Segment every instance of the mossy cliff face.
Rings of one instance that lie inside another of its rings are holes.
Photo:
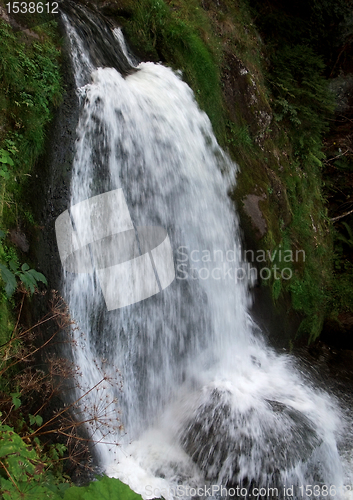
[[[62,90],[61,84],[59,39],[55,22],[34,26],[29,29],[19,25],[7,12],[5,1],[0,1],[0,8],[0,235],[0,262],[1,266],[0,301],[0,344],[4,346],[13,333],[14,321],[14,312],[19,302],[25,297],[18,290],[26,288],[24,269],[34,266],[30,253],[31,247],[31,240],[40,230],[33,217],[31,206],[33,199],[29,190],[28,181],[33,174],[33,168],[44,148],[46,138],[47,126],[51,119],[55,108],[60,102]],[[41,270],[40,264],[35,268]]]
[[[283,312],[282,319],[292,325],[291,335],[312,340],[318,337],[329,308],[333,245],[330,222],[326,214],[321,185],[322,141],[327,117],[334,107],[322,73],[324,68],[320,59],[309,49],[297,48],[292,52],[284,47],[274,56],[257,31],[249,6],[245,0],[234,2],[227,0],[144,0],[137,2],[130,0],[96,0],[83,2],[108,17],[122,28],[133,51],[143,60],[160,61],[182,71],[184,80],[192,87],[200,107],[205,110],[210,118],[219,142],[240,166],[236,187],[231,194],[240,212],[246,247],[255,251],[246,255],[259,272],[265,267],[271,269],[271,278],[264,272],[259,280],[260,288],[272,296],[272,302]]]
[[[313,340],[319,335],[325,318],[341,303],[332,279],[333,245],[332,229],[322,195],[321,169],[324,158],[322,151],[327,117],[334,107],[323,74],[326,66],[312,48],[293,44],[290,48],[260,34],[256,25],[258,12],[250,8],[246,0],[140,0],[81,0],[90,8],[109,18],[110,22],[121,26],[132,49],[141,59],[161,62],[182,71],[183,78],[192,87],[199,105],[209,116],[219,142],[240,166],[236,186],[231,194],[240,214],[246,248],[254,250],[246,255],[259,273],[264,267],[271,270],[270,277],[265,271],[260,277],[257,292],[263,291],[284,314],[280,319],[293,325],[290,335],[303,334],[303,338]],[[59,184],[65,185],[66,167],[62,167]],[[65,113],[65,102],[55,123],[61,123],[60,114]]]

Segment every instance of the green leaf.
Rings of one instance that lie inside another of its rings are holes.
[[[281,280],[276,278],[272,285],[272,294],[274,299],[276,300],[278,299],[281,292],[282,286]]]
[[[30,269],[28,272],[28,274],[30,274],[33,276],[35,280],[44,283],[46,286],[47,284],[47,280],[45,276],[41,273],[33,269]]]
[[[67,448],[65,445],[58,443],[51,445],[49,453],[49,456],[54,459],[58,461],[59,457],[63,457],[67,449]]]
[[[0,455],[1,459],[5,464],[12,477],[18,485],[22,482],[27,482],[28,478],[28,475],[35,475],[35,464],[38,463],[38,458],[36,452],[28,448],[22,440],[19,435],[14,432],[9,426],[0,426]]]
[[[9,265],[11,269],[14,273],[16,273],[18,269],[18,264],[13,260],[12,259],[9,263]]]
[[[9,180],[10,176],[10,174],[7,169],[6,167],[2,167],[4,168],[0,169],[0,176],[2,176],[5,180]]]
[[[2,264],[0,264],[1,275],[3,280],[5,283],[5,290],[6,294],[10,297],[13,294],[17,287],[17,283],[15,275],[5,266]]]
[[[97,481],[92,482],[86,487],[74,487],[65,491],[64,500],[97,500],[98,497],[101,500],[141,500],[141,496],[131,490],[128,486],[117,479],[105,476]]]
[[[6,500],[62,500],[62,496],[59,492],[58,488],[54,485],[47,485],[37,481],[33,480],[26,480],[28,481],[16,482],[17,489],[10,481],[5,481],[1,482],[1,491],[3,491],[3,499]]]
[[[25,271],[29,270],[29,265],[26,263],[24,263],[21,267],[22,271],[25,272]]]
[[[43,422],[43,418],[39,415],[33,415],[29,414],[29,418],[30,424],[31,426],[35,424],[38,426],[41,426]]]
[[[29,289],[32,294],[34,293],[37,283],[35,279],[27,272],[25,273],[18,273],[18,275],[25,288]]]
[[[38,285],[36,280],[31,273],[27,272],[23,273],[18,273],[21,278],[24,282],[25,279],[27,284],[28,282],[34,286]]]
[[[0,163],[12,165],[13,167],[14,163],[10,156],[9,152],[3,149],[0,149]]]
[[[12,396],[12,402],[15,407],[15,410],[19,408],[21,405],[21,399],[20,401],[19,396],[22,394],[20,393],[13,393],[9,394]]]
[[[84,500],[83,493],[84,495],[84,490],[87,488],[82,487],[78,487],[74,486],[66,490],[64,496],[64,500]]]

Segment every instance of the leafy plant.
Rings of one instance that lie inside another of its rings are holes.
[[[42,152],[45,138],[45,128],[52,116],[52,108],[59,103],[62,90],[59,63],[58,39],[50,25],[34,29],[40,32],[40,37],[29,37],[24,44],[21,32],[15,33],[11,27],[0,19],[0,106],[2,117],[0,131],[0,180],[4,179],[7,183],[2,183],[1,190],[0,215],[7,226],[16,222],[22,211],[23,203],[21,193],[28,175],[38,156]]]
[[[88,486],[82,487],[73,487],[65,491],[64,500],[95,500],[98,498],[102,500],[141,500],[141,496],[131,490],[128,486],[117,479],[105,476],[97,481],[91,482]]]
[[[292,129],[297,154],[304,155],[312,154],[316,159],[322,147],[322,135],[327,129],[327,119],[333,111],[334,101],[328,89],[328,82],[322,75],[325,66],[319,56],[309,47],[300,45],[292,46],[284,45],[272,54],[272,64],[269,79],[275,98],[275,117],[277,121],[287,120]]]
[[[86,486],[77,487],[64,480],[59,481],[48,470],[48,463],[42,460],[35,449],[25,444],[19,435],[9,426],[0,424],[0,486],[3,500],[61,500],[94,500],[98,498],[104,500],[141,500],[141,496],[132,491],[127,485],[114,478],[102,477]]]
[[[35,425],[40,426],[43,424],[43,418],[39,415],[33,415],[29,414],[29,422],[32,427],[35,423]]]
[[[238,148],[242,146],[246,150],[250,150],[254,147],[253,141],[250,135],[249,128],[247,125],[236,125],[234,122],[228,121],[227,125],[229,129],[230,133],[230,139],[227,141],[235,147]]]
[[[47,488],[43,485],[39,485],[40,472],[40,465],[44,466],[40,461],[35,450],[31,449],[26,445],[18,434],[14,432],[13,428],[6,425],[0,425],[0,465],[5,477],[0,477],[0,485],[4,500],[11,500],[23,498],[34,498],[36,494],[38,499],[40,495],[48,494]]]
[[[279,279],[275,279],[272,285],[272,296],[274,300],[277,300],[279,297],[281,292],[282,286],[281,280]]]
[[[0,488],[3,500],[57,500],[61,499],[68,500],[95,500],[99,498],[103,500],[141,500],[141,496],[132,491],[127,485],[114,478],[102,477],[86,486],[73,486],[63,478],[59,481],[49,470],[48,465],[38,454],[40,447],[36,449],[24,443],[23,439],[10,426],[0,423]]]
[[[7,151],[3,149],[0,149],[0,163],[4,164],[8,164],[12,166],[14,165],[14,163],[10,156],[10,153]]]
[[[10,173],[6,165],[8,165],[13,166],[14,164],[9,152],[3,149],[0,149],[0,176],[2,176],[7,181],[10,177]]]
[[[121,425],[117,418],[117,412],[111,408],[116,403],[116,399],[108,402],[105,396],[105,386],[108,382],[117,387],[120,375],[113,380],[102,372],[102,379],[92,388],[81,388],[79,382],[79,368],[53,354],[55,338],[59,332],[67,331],[72,323],[67,306],[60,296],[54,293],[53,297],[49,302],[49,312],[30,328],[21,327],[22,300],[14,329],[8,340],[0,345],[0,496],[2,500],[22,499],[29,500],[90,498],[94,493],[102,498],[108,497],[115,498],[116,492],[132,499],[136,498],[126,485],[121,485],[117,480],[103,479],[103,485],[83,488],[72,487],[69,477],[63,474],[63,462],[79,468],[86,467],[90,470],[88,458],[88,443],[94,443],[94,436],[90,439],[78,432],[81,426],[91,426],[92,437],[99,428],[99,441],[113,445],[111,436],[116,433]],[[80,397],[73,395],[72,402],[63,406],[60,396],[65,388],[67,397],[67,379],[74,394],[81,393]],[[46,353],[46,372],[32,364],[38,352],[44,349]],[[53,334],[45,340],[41,339],[40,328],[43,324],[48,325]],[[71,492],[64,496],[67,489]],[[47,438],[40,442],[42,436]],[[23,299],[27,295],[23,292]],[[89,401],[85,401],[89,394]]]
[[[19,408],[21,406],[21,402],[20,398],[21,394],[20,392],[15,392],[17,393],[12,393],[10,394],[12,398],[12,403],[14,407],[15,410]]]
[[[47,285],[47,281],[44,275],[34,269],[31,269],[27,263],[24,263],[20,268],[18,263],[13,260],[12,259],[9,263],[10,270],[5,264],[0,264],[0,269],[2,278],[5,283],[5,291],[8,297],[11,297],[15,291],[18,285],[18,280],[21,282],[25,289],[29,290],[33,294],[40,281],[46,285]]]

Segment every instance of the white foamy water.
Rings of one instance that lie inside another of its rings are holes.
[[[267,345],[248,312],[251,302],[248,280],[235,280],[235,270],[245,266],[235,251],[231,263],[226,260],[227,251],[240,247],[238,218],[227,196],[237,168],[217,144],[208,117],[198,107],[191,90],[171,69],[152,63],[141,63],[136,72],[124,78],[113,68],[93,69],[91,83],[80,89],[82,108],[78,127],[76,156],[72,172],[71,205],[100,194],[122,188],[132,220],[136,226],[162,226],[167,230],[173,249],[177,278],[169,287],[153,297],[108,313],[95,274],[66,274],[64,287],[71,313],[84,336],[75,330],[77,345],[73,355],[82,372],[81,394],[107,376],[105,387],[87,395],[84,411],[88,414],[97,407],[106,425],[92,430],[100,465],[109,475],[120,478],[145,498],[154,498],[158,492],[168,500],[176,496],[176,487],[198,488],[207,485],[277,488],[283,497],[283,486],[295,486],[295,498],[302,498],[299,487],[309,484],[342,486],[345,480],[336,444],[343,419],[329,396],[303,381],[291,357],[277,354]],[[82,55],[83,46],[74,28],[69,28],[78,87],[90,68],[89,54]],[[205,249],[219,259],[190,260],[192,250],[199,258]],[[119,291],[128,294],[131,282],[118,282]],[[124,426],[120,431],[113,429],[117,415]],[[188,490],[179,490],[180,496],[190,497]],[[78,216],[84,226],[86,213]],[[231,265],[233,273],[223,273]],[[119,448],[108,444],[117,441]]]

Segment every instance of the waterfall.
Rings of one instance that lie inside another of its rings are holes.
[[[267,498],[286,497],[285,487],[294,487],[296,498],[306,497],[305,485],[343,485],[344,479],[337,444],[342,417],[332,399],[322,391],[304,381],[291,356],[277,353],[267,345],[259,328],[250,316],[252,278],[247,265],[242,259],[238,216],[226,193],[234,185],[237,167],[217,143],[208,116],[199,109],[191,90],[178,73],[160,64],[142,63],[132,69],[133,56],[129,55],[120,31],[112,31],[110,51],[121,54],[124,69],[111,67],[89,48],[82,33],[82,24],[63,15],[70,43],[81,110],[77,131],[76,154],[72,170],[70,212],[74,232],[86,241],[92,241],[92,230],[106,235],[112,230],[111,219],[115,214],[94,218],[86,200],[99,200],[103,194],[118,200],[128,220],[129,238],[138,241],[142,234],[140,228],[161,227],[169,237],[175,269],[175,280],[143,300],[108,311],[99,269],[77,273],[64,272],[63,292],[78,328],[72,332],[77,342],[72,354],[82,373],[80,396],[104,379],[103,383],[87,395],[83,413],[97,412],[102,423],[90,429],[100,467],[109,475],[118,477],[147,499],[162,495],[167,499],[175,497],[176,488],[214,486],[213,496],[217,498],[217,487],[245,488],[249,497],[251,488],[278,488],[278,494],[261,494]],[[116,294],[123,298],[139,292],[139,281],[122,279],[115,282]],[[109,246],[109,257],[112,264],[121,262],[121,245]],[[96,244],[93,250],[97,263],[107,247]],[[179,496],[191,497],[186,488]]]

